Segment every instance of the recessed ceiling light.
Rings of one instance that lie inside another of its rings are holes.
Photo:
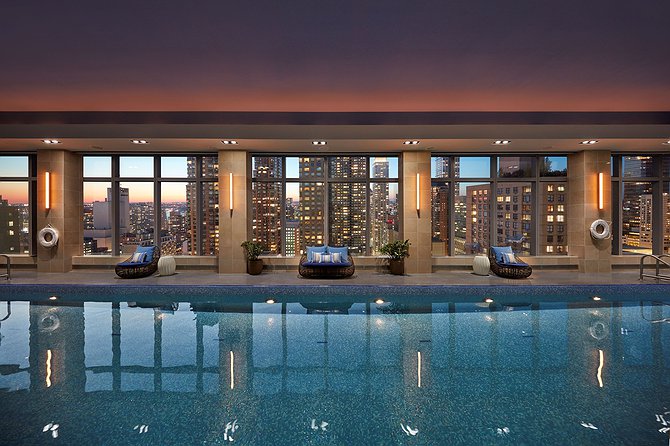
[[[599,142],[598,140],[585,140],[580,142],[581,145],[591,145],[595,144]]]
[[[236,145],[239,143],[235,140],[222,140],[222,143],[226,145]]]
[[[593,295],[592,300],[596,301],[600,301],[602,299],[598,296],[594,296]]]
[[[134,144],[148,144],[148,141],[143,139],[134,139],[130,141]]]
[[[492,143],[494,145],[507,145],[511,143],[511,141],[509,140],[497,140]]]
[[[492,298],[488,297],[484,299],[484,302],[487,303],[492,303],[495,301]]]
[[[374,301],[374,303],[379,305],[384,304],[384,300],[380,298],[379,298]]]
[[[59,140],[53,139],[45,139],[41,141],[46,144],[60,144],[61,142]]]
[[[667,145],[670,145],[670,140],[666,141],[661,144]]]
[[[276,301],[274,299],[270,298],[266,300],[265,303],[270,304],[274,304]]]
[[[56,300],[59,298],[56,296],[51,296],[50,295],[49,300]]]
[[[315,145],[326,145],[327,143],[326,141],[320,140],[319,140],[312,141],[312,144]]]
[[[417,145],[421,142],[418,140],[407,140],[402,143],[405,145]]]

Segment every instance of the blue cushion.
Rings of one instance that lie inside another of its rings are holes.
[[[150,263],[151,262],[153,261],[153,256],[155,247],[153,246],[145,246],[147,247],[142,246],[138,246],[135,252],[138,253],[146,253],[146,262]]]
[[[505,253],[509,253],[513,254],[512,248],[509,246],[505,246],[503,247],[492,247],[490,248],[493,252],[498,263],[503,263],[503,259],[502,254]]]
[[[117,266],[122,267],[131,267],[133,268],[146,266],[152,263],[150,262],[135,263],[128,261],[126,262],[122,262],[117,264]]]
[[[306,262],[302,264],[302,266],[307,267],[346,267],[351,266],[351,262],[331,263],[333,262],[328,263],[320,262],[322,263],[316,262]]]
[[[506,263],[503,265],[508,266],[525,267],[530,266],[526,263],[524,262],[520,262],[518,261],[514,263]]]
[[[307,260],[308,262],[312,262],[314,261],[313,257],[313,253],[317,252],[320,253],[326,253],[327,251],[327,246],[308,246],[307,249]]]
[[[339,253],[341,256],[341,260],[342,262],[346,262],[348,257],[348,247],[332,247],[328,246],[327,248],[327,252],[332,254],[335,253]]]

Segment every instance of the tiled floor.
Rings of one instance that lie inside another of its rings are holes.
[[[23,284],[98,284],[149,285],[191,284],[196,285],[296,285],[304,284],[315,285],[399,285],[521,285],[602,284],[640,284],[638,270],[617,270],[608,274],[585,274],[574,271],[535,270],[530,278],[518,280],[504,279],[493,275],[485,276],[478,276],[466,271],[441,271],[430,274],[416,274],[401,276],[396,276],[375,271],[360,271],[350,279],[331,279],[321,280],[300,278],[296,272],[279,271],[265,272],[257,277],[244,274],[218,274],[207,271],[195,271],[191,270],[179,271],[174,276],[158,277],[154,276],[140,279],[124,280],[117,278],[112,270],[77,270],[67,273],[41,273],[25,270],[16,270],[12,272],[12,280],[8,283]],[[656,283],[655,279],[645,279],[643,283]],[[0,287],[6,283],[0,279]]]

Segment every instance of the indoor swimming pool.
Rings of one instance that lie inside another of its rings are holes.
[[[648,287],[627,292],[621,287],[597,295],[588,289],[549,293],[506,290],[488,293],[465,292],[404,296],[367,291],[357,296],[323,297],[328,291],[292,296],[268,290],[245,296],[210,292],[128,290],[101,293],[92,287],[72,291],[35,289],[0,302],[0,444],[71,444],[92,445],[143,444],[352,445],[427,444],[604,445],[623,444],[668,445],[670,430],[670,298],[665,287]]]

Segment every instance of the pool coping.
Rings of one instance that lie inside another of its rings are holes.
[[[40,295],[37,300],[46,299],[52,295],[77,297],[86,296],[95,300],[109,301],[113,297],[126,299],[136,295],[149,294],[160,299],[187,300],[205,298],[224,301],[229,301],[232,297],[236,301],[246,300],[252,302],[258,302],[270,298],[307,298],[318,301],[329,298],[385,298],[389,299],[421,297],[431,301],[438,297],[444,301],[491,297],[533,297],[540,301],[560,299],[564,300],[597,296],[606,299],[643,300],[648,299],[670,298],[670,284],[608,284],[540,285],[377,285],[360,284],[356,285],[325,284],[321,285],[294,285],[290,284],[276,285],[187,285],[173,284],[169,285],[81,284],[10,284],[1,287],[3,300],[25,299],[25,295]]]

